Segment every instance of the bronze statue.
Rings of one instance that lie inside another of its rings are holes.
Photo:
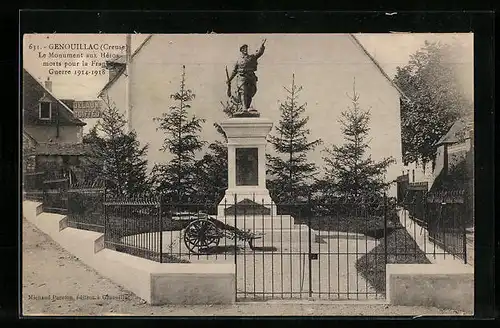
[[[258,78],[255,74],[258,65],[257,60],[264,54],[266,38],[262,42],[260,47],[255,54],[248,54],[248,45],[245,44],[240,47],[241,56],[237,61],[230,76],[229,75],[226,67],[227,85],[227,93],[228,97],[231,97],[231,81],[237,76],[237,95],[241,102],[244,112],[255,111],[251,106],[252,99],[257,91],[257,82]]]

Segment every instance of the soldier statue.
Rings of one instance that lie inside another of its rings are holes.
[[[248,45],[245,44],[240,47],[241,57],[238,59],[230,76],[229,75],[226,68],[227,82],[227,93],[228,97],[231,97],[231,81],[237,76],[237,95],[243,107],[243,112],[256,111],[255,109],[251,108],[252,99],[257,91],[257,82],[258,78],[255,74],[258,65],[257,60],[264,54],[266,38],[262,42],[260,47],[255,54],[248,54]]]

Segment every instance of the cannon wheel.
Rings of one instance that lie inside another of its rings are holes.
[[[186,228],[184,234],[184,243],[191,253],[196,254],[201,254],[202,252],[210,247],[217,247],[220,241],[221,235],[219,230],[214,223],[208,220],[204,219],[199,219],[190,223]]]

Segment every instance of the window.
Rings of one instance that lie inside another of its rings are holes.
[[[39,118],[42,120],[50,120],[51,118],[51,103],[47,102],[41,102],[39,105]]]

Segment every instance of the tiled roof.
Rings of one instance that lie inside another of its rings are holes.
[[[23,136],[24,136],[29,139],[32,143],[36,145],[37,143],[36,139],[34,138],[27,132],[23,129]]]
[[[79,155],[83,155],[88,154],[89,149],[88,146],[82,143],[77,144],[67,143],[39,143],[33,151],[32,155],[74,155],[74,156]]]
[[[457,143],[462,141],[460,135],[472,129],[473,129],[473,122],[471,117],[465,117],[467,118],[460,119],[455,122],[444,136],[442,136],[436,144],[436,146],[446,143]]]
[[[57,119],[60,125],[76,125],[83,126],[87,124],[74,116],[72,109],[68,107],[68,105],[56,97],[39,81],[25,69],[23,69],[23,120],[25,124],[47,124],[52,125],[57,123]],[[55,114],[52,119],[47,121],[41,121],[38,117],[38,103],[42,100],[52,101],[55,106],[54,108],[59,108],[55,112],[59,114],[59,118]]]

